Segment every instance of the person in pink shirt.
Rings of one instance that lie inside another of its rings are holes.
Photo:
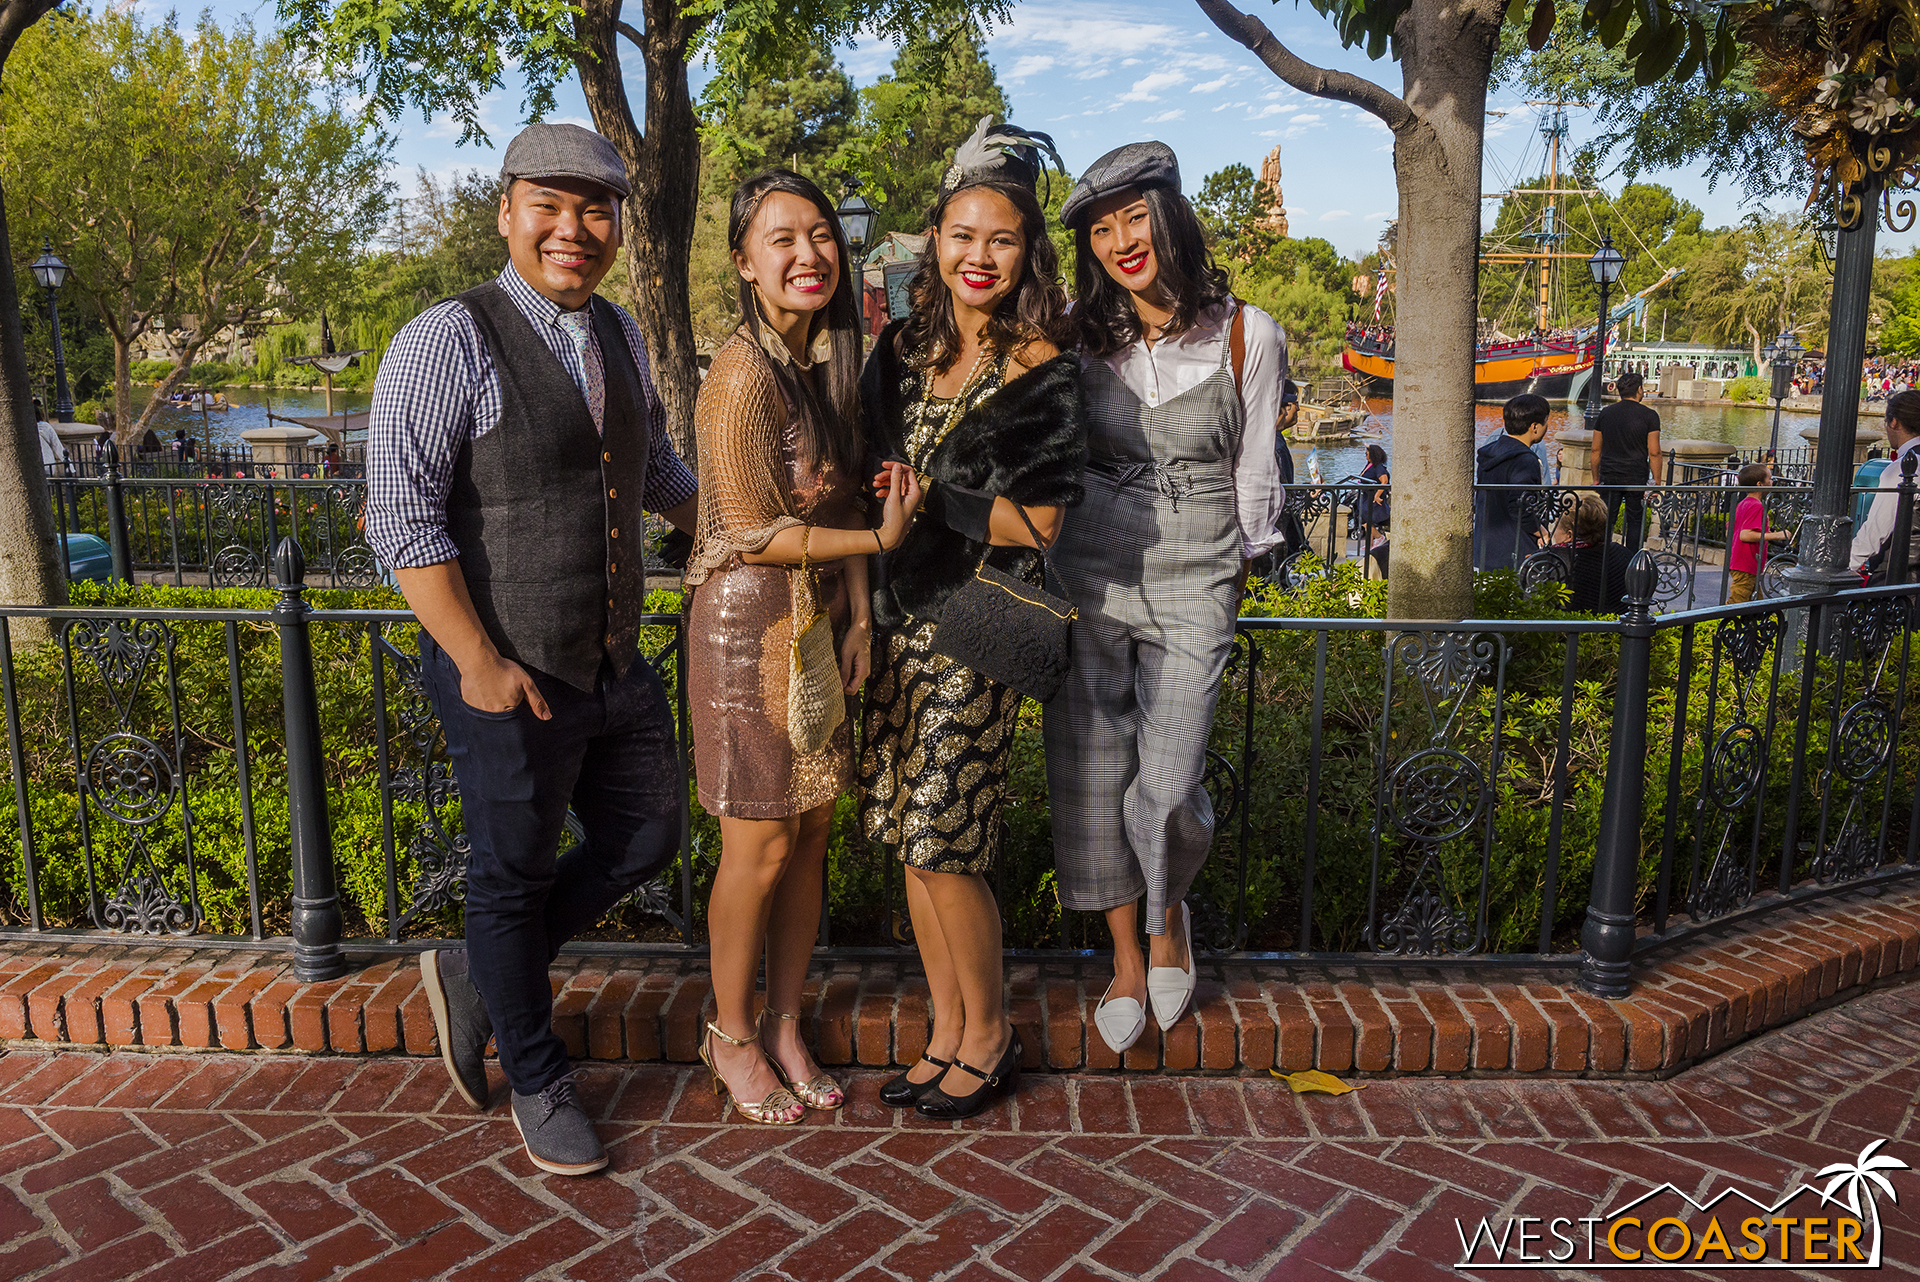
[[[1736,509],[1730,539],[1729,571],[1731,579],[1728,600],[1731,605],[1750,601],[1755,594],[1759,575],[1764,568],[1770,544],[1785,541],[1790,537],[1786,530],[1767,530],[1766,512],[1760,490],[1772,485],[1771,467],[1762,461],[1745,465],[1738,474],[1738,485],[1752,491],[1742,498]]]

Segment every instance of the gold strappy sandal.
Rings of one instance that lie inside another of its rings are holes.
[[[714,1095],[727,1095],[730,1108],[736,1108],[748,1120],[760,1124],[780,1126],[797,1124],[804,1119],[804,1112],[790,1117],[784,1115],[803,1102],[788,1089],[777,1089],[755,1105],[735,1097],[715,1065],[710,1049],[710,1041],[703,1037],[699,1050],[700,1057],[711,1073]],[[758,1035],[760,1020],[756,1018],[755,1034],[741,1040],[728,1035],[712,1021],[705,1028],[713,1036],[735,1047],[760,1046]],[[768,1059],[777,1077],[785,1081],[778,1064]]]
[[[776,1075],[788,1089],[808,1108],[830,1111],[840,1108],[845,1102],[844,1091],[832,1076],[823,1071],[805,1083],[797,1084],[792,1081],[776,1057],[769,1053],[768,1060]],[[763,1013],[769,1013],[782,1020],[798,1021],[799,1016],[763,1007]]]

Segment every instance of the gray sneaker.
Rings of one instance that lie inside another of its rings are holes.
[[[609,1161],[590,1121],[579,1106],[571,1075],[558,1079],[536,1094],[526,1095],[515,1091],[512,1095],[512,1114],[532,1162],[540,1169],[555,1174],[575,1176],[600,1171]]]
[[[488,1012],[468,973],[466,950],[433,950],[422,953],[420,961],[423,979],[435,1024],[441,1056],[459,1094],[473,1109],[486,1109],[489,1092],[484,1051],[493,1032]]]

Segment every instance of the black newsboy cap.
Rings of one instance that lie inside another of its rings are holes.
[[[1125,144],[1101,156],[1080,177],[1064,202],[1060,215],[1063,225],[1075,229],[1094,201],[1108,194],[1128,188],[1164,187],[1179,193],[1180,179],[1177,158],[1169,147],[1157,140]]]

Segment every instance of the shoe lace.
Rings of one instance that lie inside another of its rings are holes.
[[[543,1109],[540,1120],[542,1124],[563,1108],[579,1108],[577,1093],[574,1083],[578,1076],[576,1071],[560,1077],[538,1092],[536,1097]]]

